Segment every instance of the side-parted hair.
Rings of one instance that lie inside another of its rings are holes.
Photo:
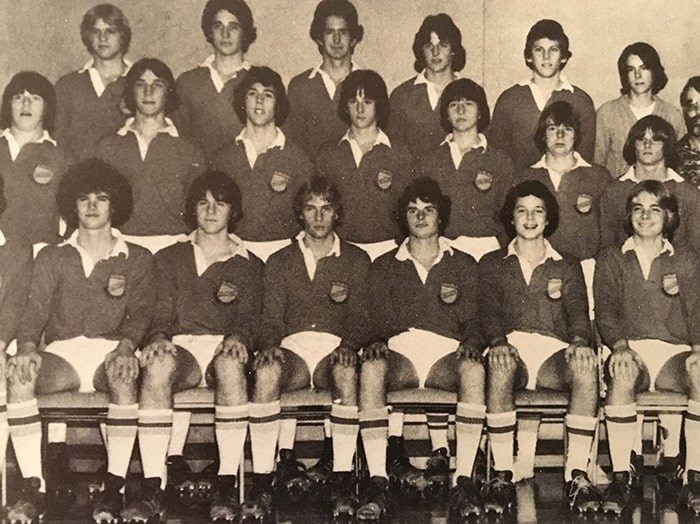
[[[130,69],[126,76],[124,92],[124,104],[133,116],[137,110],[134,90],[137,82],[144,73],[149,70],[158,78],[167,83],[167,98],[164,113],[168,115],[172,114],[177,108],[179,104],[179,100],[175,88],[175,80],[172,72],[166,64],[155,58],[143,58],[135,63]]]
[[[297,221],[303,228],[305,225],[302,214],[305,205],[315,196],[320,197],[328,201],[335,211],[336,217],[334,221],[334,227],[340,225],[344,216],[344,211],[341,196],[336,186],[329,181],[326,177],[318,175],[314,175],[298,189],[294,197],[293,203],[294,211]]]
[[[574,131],[574,149],[576,149],[581,141],[580,122],[580,117],[571,104],[565,101],[561,100],[548,105],[543,111],[540,116],[534,137],[534,141],[541,153],[546,153],[546,129],[551,124],[556,126],[563,125],[567,127],[571,127]]]
[[[241,192],[237,184],[232,178],[222,171],[210,170],[195,178],[188,191],[185,206],[184,220],[188,227],[193,230],[198,227],[196,212],[198,202],[206,197],[206,194],[208,190],[216,200],[224,202],[231,206],[231,211],[228,222],[227,228],[228,232],[233,232],[235,224],[242,216],[242,197]]]
[[[354,41],[354,46],[363,39],[364,33],[364,28],[359,23],[357,10],[351,2],[347,0],[323,0],[316,6],[309,32],[310,38],[315,42],[321,41],[325,30],[326,19],[331,16],[336,16],[345,20],[350,34],[351,42]],[[319,52],[322,52],[322,46],[319,46]]]
[[[453,129],[448,117],[448,107],[451,102],[463,99],[477,103],[479,115],[477,122],[477,128],[478,132],[482,132],[487,129],[490,123],[490,111],[484,89],[477,83],[469,79],[462,78],[453,81],[446,86],[440,98],[440,111],[441,125],[446,132],[452,132]]]
[[[536,41],[545,38],[558,42],[560,47],[562,61],[561,66],[561,70],[565,67],[572,55],[569,45],[569,39],[560,23],[554,20],[548,19],[542,19],[535,23],[530,29],[527,36],[523,54],[527,67],[533,69],[534,65],[531,62],[534,45]]]
[[[558,227],[559,217],[559,206],[555,197],[543,183],[535,180],[525,180],[510,189],[505,197],[504,202],[499,214],[500,219],[505,231],[509,238],[513,239],[516,235],[515,227],[513,224],[514,213],[518,199],[530,196],[534,196],[542,201],[546,210],[546,215],[547,223],[544,229],[544,236],[548,237],[554,233]]]
[[[57,201],[59,212],[71,229],[77,229],[78,221],[76,201],[79,197],[94,193],[104,192],[110,197],[111,221],[112,226],[117,227],[126,222],[130,217],[133,209],[132,190],[128,181],[115,167],[97,158],[90,158],[72,165],[68,169],[60,182],[57,195]]]
[[[254,43],[257,37],[257,31],[254,25],[253,16],[249,7],[244,0],[208,0],[203,11],[201,19],[201,28],[208,43],[212,44],[212,28],[216,15],[221,11],[226,11],[235,16],[241,25],[243,33],[241,43],[241,48],[244,53],[247,52],[251,44]]]
[[[673,127],[668,121],[657,115],[648,115],[635,122],[630,129],[623,148],[623,157],[629,166],[633,166],[637,161],[635,145],[636,141],[642,139],[648,128],[651,132],[654,140],[659,140],[663,142],[663,152],[666,167],[674,169],[679,165],[679,158],[675,148],[677,139],[675,131]]]
[[[0,215],[3,213],[6,208],[7,204],[7,203],[4,192],[4,179],[2,175],[0,175]]]
[[[128,51],[132,37],[132,33],[128,19],[120,9],[112,4],[105,3],[96,5],[89,9],[85,14],[80,25],[80,32],[82,42],[89,52],[92,53],[90,41],[90,33],[97,21],[101,19],[107,24],[115,27],[121,36],[121,50],[124,55]]]
[[[686,97],[688,92],[691,88],[696,90],[700,94],[700,76],[694,76],[689,78],[682,90],[680,96],[680,106],[685,109],[686,103]]]
[[[266,87],[272,88],[275,94],[275,124],[279,126],[284,123],[289,113],[289,102],[287,97],[286,90],[280,75],[277,72],[266,66],[253,66],[243,77],[240,83],[238,83],[234,89],[233,107],[240,121],[245,124],[247,119],[245,107],[245,100],[247,93],[254,83],[259,83]]]
[[[635,185],[626,202],[626,219],[624,224],[625,230],[628,235],[632,235],[634,231],[632,224],[632,213],[634,206],[634,199],[640,194],[645,192],[656,197],[658,204],[664,212],[664,216],[662,232],[663,237],[672,240],[674,233],[680,224],[679,206],[676,197],[663,182],[656,180],[645,180]]]
[[[355,70],[350,73],[341,84],[341,88],[340,99],[338,105],[338,114],[341,120],[348,125],[352,125],[348,111],[348,102],[356,96],[358,92],[363,91],[365,98],[374,100],[375,104],[377,124],[383,131],[388,123],[390,112],[389,98],[385,82],[379,74],[371,70]]]
[[[629,56],[634,55],[638,56],[642,62],[652,73],[652,93],[655,94],[659,92],[666,86],[668,79],[658,53],[654,47],[645,42],[637,42],[627,46],[622,52],[618,60],[617,65],[621,86],[620,92],[627,95],[631,89],[627,73],[627,60]]]
[[[407,216],[407,211],[410,204],[420,199],[423,202],[432,204],[438,209],[438,218],[439,222],[438,226],[439,234],[443,235],[449,222],[451,211],[451,200],[449,196],[443,193],[438,182],[432,178],[428,177],[420,177],[413,180],[404,190],[398,200],[397,220],[404,235],[409,236],[409,230]]]
[[[444,13],[427,16],[423,21],[417,33],[415,34],[412,48],[415,59],[414,66],[415,71],[421,73],[427,66],[423,50],[423,47],[430,42],[430,35],[434,32],[441,41],[449,41],[453,54],[451,66],[453,71],[460,71],[465,67],[466,61],[466,51],[462,44],[462,37],[461,32],[455,24],[450,16]]]
[[[43,128],[51,133],[53,131],[56,109],[56,97],[54,88],[51,82],[45,76],[33,71],[22,71],[13,76],[3,92],[2,105],[0,108],[0,128],[5,129],[10,127],[12,123],[12,112],[11,105],[13,97],[26,91],[34,95],[41,96],[44,102],[44,108],[42,120],[42,124]]]

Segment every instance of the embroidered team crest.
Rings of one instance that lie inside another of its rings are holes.
[[[377,175],[377,184],[380,189],[385,190],[389,189],[392,186],[393,176],[392,172],[386,169],[380,169]]]
[[[479,190],[484,192],[487,191],[491,188],[493,180],[493,175],[488,171],[482,171],[477,172],[474,182],[475,185]]]
[[[329,295],[333,302],[340,304],[345,302],[348,297],[348,285],[343,282],[333,282],[330,291]]]
[[[126,277],[121,274],[110,274],[107,286],[107,291],[110,296],[117,298],[124,296],[126,285]]]
[[[578,194],[576,201],[576,208],[579,213],[583,214],[587,214],[591,211],[593,202],[593,196],[586,194]]]
[[[290,180],[290,176],[286,174],[279,171],[275,171],[272,175],[270,182],[270,185],[273,191],[280,193],[284,192],[287,188]]]
[[[216,297],[218,301],[224,304],[228,304],[232,302],[237,298],[239,291],[238,287],[231,283],[227,281],[223,281],[220,286],[216,293]]]
[[[440,294],[440,298],[443,303],[447,304],[451,304],[455,303],[458,297],[458,288],[455,284],[449,283],[441,283]]]
[[[40,164],[41,165],[37,165],[32,174],[33,180],[38,184],[42,185],[46,185],[50,183],[54,176],[54,172],[48,167]]]
[[[547,284],[547,293],[550,298],[556,300],[561,298],[562,294],[562,279],[558,278],[549,278]]]
[[[674,296],[678,295],[680,291],[678,279],[675,273],[663,275],[663,289],[666,294],[670,296]]]

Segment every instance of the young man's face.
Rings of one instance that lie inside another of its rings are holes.
[[[564,157],[569,155],[574,151],[575,136],[575,132],[574,128],[565,124],[555,124],[549,118],[545,131],[545,142],[547,153],[556,157]]]
[[[425,202],[419,198],[408,204],[406,211],[406,218],[410,236],[417,239],[424,239],[438,236],[439,232],[439,213],[437,207],[433,204],[429,202]]]
[[[560,73],[562,66],[566,61],[562,56],[561,46],[558,41],[547,39],[549,38],[542,38],[535,41],[532,47],[530,58],[528,60],[532,67],[535,74],[541,78],[552,78],[556,76]]]
[[[257,126],[262,126],[274,124],[276,101],[276,97],[273,87],[265,86],[259,82],[255,82],[248,90],[244,99],[246,116],[248,121]]]
[[[158,77],[150,70],[146,70],[134,84],[134,96],[137,112],[142,115],[152,117],[164,113],[168,95],[168,85],[166,81]]]
[[[347,103],[349,116],[353,127],[359,129],[366,129],[375,126],[377,122],[376,108],[376,104],[373,99],[365,98],[364,89],[360,89],[354,98],[349,99]]]
[[[635,236],[642,238],[656,238],[661,236],[663,231],[665,212],[659,204],[656,196],[645,191],[634,197],[632,201],[631,223]]]
[[[201,232],[208,234],[217,234],[223,231],[227,231],[229,221],[232,211],[232,207],[229,203],[216,199],[208,189],[206,193],[197,203],[195,207],[195,211],[198,228]]]
[[[91,54],[102,60],[108,60],[116,58],[123,54],[122,47],[122,38],[118,29],[114,26],[107,23],[103,19],[98,19],[89,33],[89,38]]]
[[[32,94],[25,90],[24,92],[15,94],[11,100],[11,107],[12,125],[19,130],[24,131],[34,131],[42,129],[43,123],[44,105],[44,99],[40,95]]]
[[[77,213],[79,226],[84,229],[96,230],[111,226],[111,201],[109,195],[102,191],[98,191],[79,196],[76,200]]]
[[[547,213],[544,201],[533,195],[528,195],[517,199],[514,207],[512,223],[515,229],[517,236],[525,240],[530,240],[544,237],[544,229],[548,223],[547,218]]]
[[[427,69],[433,73],[441,73],[447,71],[451,71],[453,57],[454,55],[451,44],[448,40],[441,40],[435,32],[430,32],[430,40],[423,45],[423,54]]]
[[[689,88],[684,96],[683,105],[683,109],[687,128],[689,133],[696,138],[700,138],[700,94],[695,88]]]
[[[320,195],[312,195],[310,199],[305,203],[302,209],[301,215],[304,225],[304,230],[307,235],[316,240],[323,240],[332,236],[335,221],[337,217],[336,211],[330,202],[324,197]]]
[[[342,60],[351,57],[356,43],[351,37],[348,25],[345,19],[338,16],[332,15],[326,18],[324,31],[323,29],[322,39],[317,42],[321,49],[323,56],[335,60]]]
[[[448,120],[454,132],[466,132],[477,128],[479,116],[479,111],[478,104],[474,101],[464,98],[459,98],[448,103],[447,112]]]
[[[237,17],[226,10],[221,10],[215,15],[211,28],[211,36],[212,44],[216,53],[221,56],[234,56],[242,51],[243,29]]]
[[[630,55],[627,57],[626,64],[627,78],[631,92],[637,95],[641,95],[652,92],[653,82],[653,73],[647,67],[639,56],[635,55]]]
[[[661,140],[655,140],[651,129],[647,129],[642,137],[635,141],[635,150],[637,162],[640,165],[650,167],[656,166],[664,162],[664,142]]]

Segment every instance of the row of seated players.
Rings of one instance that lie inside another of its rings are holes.
[[[528,386],[569,392],[565,470],[568,502],[574,510],[623,512],[633,505],[640,474],[636,438],[635,393],[651,387],[689,394],[684,436],[689,443],[700,436],[700,312],[698,308],[700,261],[692,248],[671,242],[683,219],[678,200],[662,181],[649,179],[636,184],[626,199],[624,226],[629,235],[622,245],[607,248],[598,255],[593,285],[599,331],[611,354],[604,365],[608,391],[604,409],[614,478],[603,496],[586,476],[599,402],[597,360],[592,341],[586,286],[579,259],[561,253],[549,242],[562,218],[556,199],[542,182],[527,179],[508,190],[499,215],[509,241],[506,246],[486,254],[480,261],[452,247],[443,235],[450,222],[451,201],[435,180],[424,176],[411,181],[399,195],[396,218],[405,237],[401,244],[371,263],[365,251],[339,238],[334,227],[347,220],[339,191],[326,178],[314,176],[295,193],[294,213],[303,230],[264,264],[231,232],[242,208],[241,192],[228,175],[211,170],[195,179],[188,192],[185,216],[191,235],[154,255],[125,239],[115,227],[127,222],[132,206],[131,189],[125,178],[109,164],[92,158],[72,166],[59,183],[58,209],[73,234],[61,244],[42,248],[33,264],[30,245],[9,234],[1,239],[0,337],[3,346],[16,335],[17,349],[7,362],[7,424],[0,435],[10,436],[24,481],[23,495],[9,510],[9,520],[27,522],[42,514],[46,495],[54,512],[65,508],[68,461],[65,424],[49,424],[45,487],[41,450],[41,427],[35,394],[72,390],[108,392],[107,473],[93,512],[94,520],[147,520],[164,514],[166,479],[177,485],[187,475],[181,457],[189,421],[172,416],[173,391],[207,385],[215,388],[215,430],[219,454],[212,519],[267,518],[274,514],[273,482],[278,488],[304,489],[312,481],[330,477],[329,510],[367,520],[381,519],[390,509],[389,476],[407,487],[450,481],[446,415],[430,414],[432,455],[424,474],[410,464],[402,445],[402,416],[387,407],[387,391],[423,386],[458,392],[456,469],[450,489],[450,513],[459,520],[490,511],[505,513],[514,505],[514,480],[533,475],[534,447],[520,446],[518,462],[531,465],[514,478],[515,391]],[[299,472],[293,452],[294,420],[280,421],[280,394],[311,386],[332,392],[330,423],[321,462],[305,474]],[[700,449],[687,445],[684,463],[679,456],[681,421],[667,417],[665,480],[681,505],[700,511]],[[124,502],[121,493],[137,433],[145,481],[137,496]],[[241,506],[235,494],[236,475],[248,431],[252,449],[253,487]],[[474,471],[484,423],[493,450],[494,477],[486,483]],[[351,464],[359,431],[370,475],[357,500]],[[640,153],[650,148],[660,157],[665,144],[646,133],[634,142]],[[676,466],[685,466],[686,476],[676,476]]]

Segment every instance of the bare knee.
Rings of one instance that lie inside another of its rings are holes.
[[[339,397],[344,405],[357,405],[358,374],[356,366],[343,366],[336,363],[332,368],[332,372],[334,393]]]
[[[170,391],[172,388],[176,366],[176,361],[173,355],[169,354],[163,354],[153,360],[142,369],[142,388],[150,390],[165,390]]]
[[[255,370],[255,383],[253,396],[255,402],[260,403],[271,402],[279,399],[280,394],[281,364],[276,361],[268,365],[261,367]]]

